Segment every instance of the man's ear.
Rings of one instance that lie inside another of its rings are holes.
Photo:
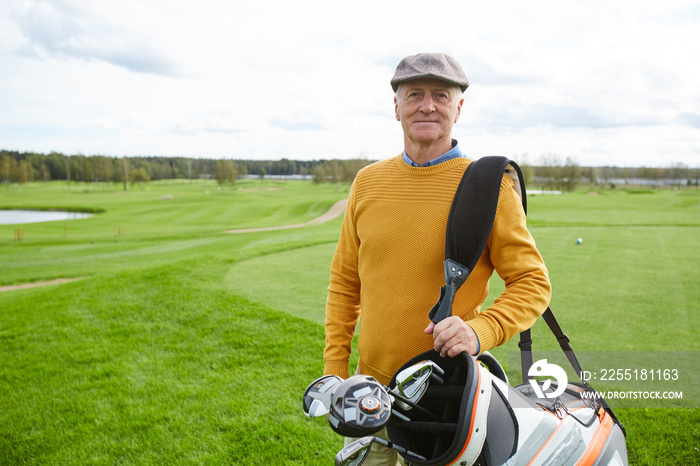
[[[457,110],[455,118],[454,123],[458,123],[457,122],[461,113],[461,109],[464,102],[464,101],[463,97],[459,102],[457,108]]]
[[[399,109],[399,105],[397,97],[395,95],[394,99],[395,109],[395,117],[397,121],[401,121],[400,118]]]

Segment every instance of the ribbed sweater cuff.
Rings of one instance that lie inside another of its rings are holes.
[[[472,327],[478,338],[480,346],[479,353],[482,353],[496,346],[497,342],[497,337],[488,320],[477,316],[477,317],[467,322],[468,325]]]
[[[336,375],[344,379],[349,378],[349,361],[345,360],[325,360],[324,363],[324,375]]]

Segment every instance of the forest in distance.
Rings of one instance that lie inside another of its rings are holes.
[[[276,160],[244,160],[197,158],[173,156],[116,157],[100,155],[64,154],[58,152],[42,153],[0,150],[0,183],[6,184],[60,180],[87,183],[123,183],[125,188],[129,185],[150,181],[172,179],[215,179],[221,185],[235,183],[236,179],[249,176],[301,176],[309,178],[318,183],[327,182],[333,183],[352,182],[359,169],[375,161],[367,159],[297,160],[284,159]],[[668,167],[623,167],[609,166],[599,167],[581,166],[573,156],[564,158],[553,154],[541,155],[533,164],[526,154],[512,157],[521,167],[527,184],[566,191],[571,191],[581,184],[616,186],[621,185],[698,188],[700,181],[700,168],[671,162]]]

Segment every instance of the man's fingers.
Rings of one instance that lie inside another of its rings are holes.
[[[434,324],[433,334],[435,351],[440,352],[444,358],[443,349],[456,335],[456,329],[450,319],[445,319],[436,325]],[[449,350],[449,346],[445,349],[445,353]]]
[[[441,340],[439,344],[440,347],[435,349],[444,357],[453,356],[460,353],[459,347],[461,346],[462,342],[460,338],[458,333],[451,328],[444,332],[440,334]],[[437,341],[435,346],[439,346],[438,345]],[[446,333],[449,332],[449,335]]]
[[[442,357],[454,357],[462,352],[466,352],[472,354],[476,352],[476,343],[474,331],[463,321],[457,317],[453,316],[436,324],[432,330],[434,341],[434,349],[441,354]]]

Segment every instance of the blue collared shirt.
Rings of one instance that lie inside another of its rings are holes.
[[[409,158],[405,150],[403,152],[403,160],[408,164],[414,167],[428,167],[433,166],[452,159],[460,157],[467,157],[462,152],[457,140],[452,139],[452,149],[440,156],[432,160],[427,162],[422,165],[419,165]]]

